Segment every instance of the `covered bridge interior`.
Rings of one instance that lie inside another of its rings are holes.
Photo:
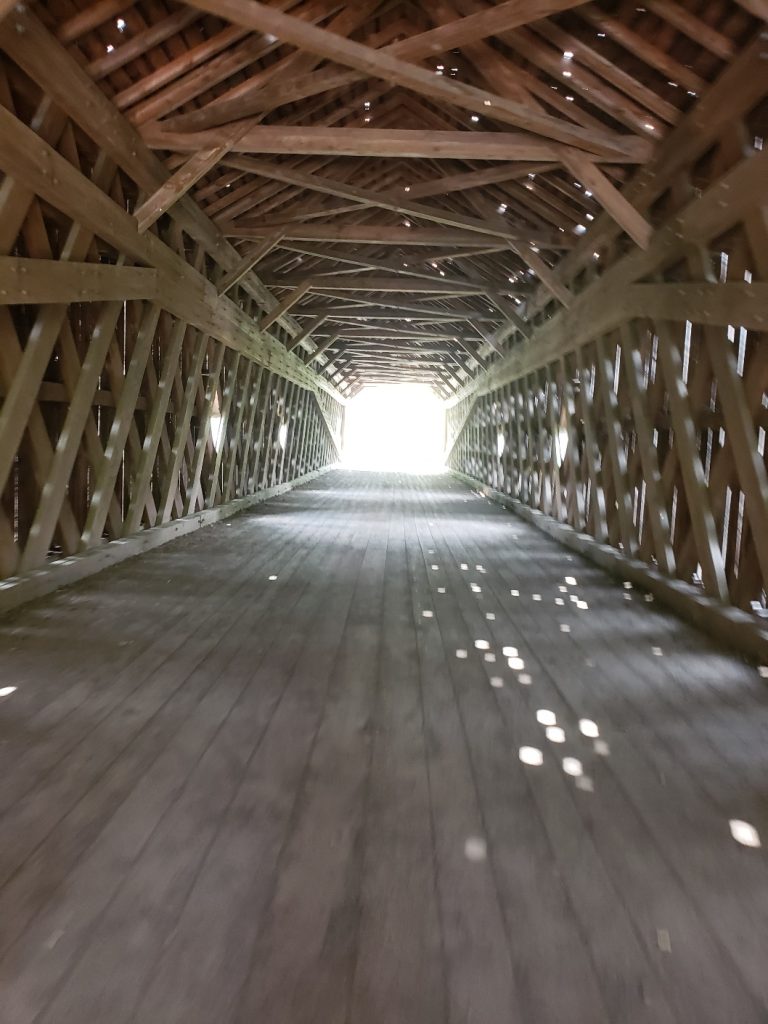
[[[768,1018],[768,597],[768,152],[768,7],[765,0],[193,0],[0,0],[0,1021],[10,1024],[507,1024],[763,1024]],[[370,390],[395,383],[428,386],[445,408],[445,471],[435,475],[354,471],[342,467],[346,412]]]

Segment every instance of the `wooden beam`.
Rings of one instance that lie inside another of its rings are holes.
[[[60,260],[35,259],[16,257],[0,257],[0,305],[12,305],[67,304],[77,302],[97,302],[115,300],[154,299],[158,291],[158,273],[156,269]]]
[[[266,331],[281,316],[288,312],[309,290],[309,282],[304,282],[294,289],[270,312],[262,317],[259,323],[259,330]]]
[[[135,212],[139,231],[144,232],[181,198],[220,161],[229,149],[227,142],[219,144],[196,152],[161,185],[154,194],[147,198]]]
[[[550,142],[528,133],[399,129],[276,125],[260,125],[249,130],[232,148],[233,153],[396,157],[435,159],[544,162],[558,161],[557,147]],[[226,129],[219,128],[196,132],[171,131],[154,122],[141,127],[142,138],[150,148],[180,152],[196,152],[203,148],[220,144],[226,137]],[[623,151],[611,155],[610,162],[620,164],[644,162],[650,153],[646,140],[627,135]]]
[[[522,236],[527,240],[531,233],[529,229],[518,230],[500,217],[485,219],[469,217],[440,208],[412,201],[406,193],[397,198],[347,184],[334,179],[328,179],[318,175],[283,167],[279,164],[265,163],[241,157],[231,163],[238,168],[252,171],[266,178],[281,180],[299,187],[376,207],[407,216],[496,237],[516,239]],[[242,224],[249,227],[249,222],[245,219]]]
[[[446,228],[409,228],[388,223],[342,224],[332,222],[327,224],[282,224],[269,227],[259,226],[246,227],[235,223],[220,225],[223,232],[227,237],[257,239],[266,237],[276,230],[280,231],[285,239],[299,241],[349,242],[359,244],[407,246],[427,246],[474,247],[483,248],[487,242],[487,238],[475,232]],[[531,242],[547,248],[555,248],[556,238],[551,242],[548,234],[531,229]],[[570,242],[561,234],[558,247],[569,248]]]
[[[653,227],[612,183],[593,161],[576,152],[563,150],[562,155],[563,163],[574,176],[579,179],[584,188],[591,191],[604,209],[615,221],[641,248],[646,249],[650,243]]]
[[[441,295],[481,295],[505,289],[496,282],[480,283],[446,279],[436,276],[431,280],[425,280],[395,276],[367,276],[363,274],[316,277],[307,278],[301,282],[307,290],[321,293],[343,291],[363,291],[436,294]],[[287,287],[301,284],[294,278],[265,279],[265,284],[269,287]],[[509,285],[509,291],[514,290]]]
[[[260,244],[250,248],[243,258],[240,264],[233,268],[219,283],[217,287],[218,293],[222,295],[235,285],[262,259],[276,246],[283,237],[279,231],[265,238]]]
[[[472,86],[460,83],[328,31],[254,0],[195,0],[192,5],[251,29],[271,34],[302,49],[369,75],[412,90],[427,96],[526,130],[567,145],[572,145],[603,157],[627,153],[622,137],[606,131],[586,130]],[[646,147],[646,156],[650,154],[650,147]]]
[[[20,0],[0,0],[0,21],[8,14],[12,11],[19,1]]]

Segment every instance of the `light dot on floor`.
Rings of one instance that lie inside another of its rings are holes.
[[[466,563],[461,563],[459,568],[463,571],[467,571],[468,569],[468,564]]]
[[[587,601],[583,600],[580,600],[576,602],[577,609],[578,608],[581,610],[588,610],[589,607]]]
[[[539,766],[543,764],[543,752],[537,748],[526,746],[519,748],[519,757],[520,761],[528,765]]]
[[[507,657],[516,657],[519,653],[517,648],[513,646],[503,646],[502,651],[503,655]]]
[[[555,602],[554,603],[558,606],[563,606],[565,603],[563,599],[564,598],[555,598]]]
[[[649,603],[653,602],[654,600],[654,595],[647,592],[644,596],[644,600]]]
[[[484,861],[487,856],[487,846],[486,842],[482,837],[472,836],[465,841],[464,851],[467,859],[474,862]]]
[[[532,600],[535,601],[539,602],[543,599],[542,598],[540,594],[533,594],[532,596]]]
[[[511,589],[510,592],[511,596],[515,597],[519,597],[519,590],[515,589]]]
[[[495,653],[491,652],[486,652],[483,657],[485,662],[492,663],[496,663],[496,657]]]
[[[565,734],[563,729],[558,726],[551,725],[546,728],[545,735],[550,742],[557,743],[561,743],[565,742]]]
[[[508,664],[509,668],[515,671],[520,671],[525,668],[525,664],[523,659],[518,657],[513,657],[508,659]]]
[[[518,674],[518,682],[522,685],[532,685],[532,678],[529,674],[525,673]]]
[[[576,578],[572,576],[566,576],[564,579],[566,584],[570,586],[576,586],[577,582]]]
[[[733,838],[742,845],[753,848],[761,848],[761,841],[758,832],[750,823],[743,821],[734,819],[729,821],[730,830]]]
[[[573,757],[565,757],[562,762],[563,771],[568,775],[575,777],[580,777],[583,773],[583,769],[581,761]]]
[[[576,778],[575,784],[578,789],[589,792],[593,792],[594,788],[593,781],[589,776],[583,775]]]
[[[485,616],[487,620],[491,621],[495,621],[496,618],[495,613],[491,612],[486,612]]]
[[[629,590],[630,590],[634,587],[632,587],[632,583],[629,581],[624,581],[623,585],[624,589]]]
[[[470,586],[471,591],[475,593],[479,593],[481,592],[481,588],[478,584],[474,583],[471,583]]]
[[[446,592],[446,588],[444,587],[438,587],[436,591],[440,594],[445,594]]]
[[[457,659],[467,659],[467,651],[464,649],[456,649],[455,655]]]
[[[494,688],[502,688],[504,684],[502,678],[497,676],[492,676],[490,679],[490,685]]]
[[[555,713],[547,709],[539,709],[536,713],[536,718],[539,723],[547,726],[556,724],[556,717]]]
[[[438,565],[434,564],[431,565],[431,570],[436,571],[439,569]]]
[[[0,689],[0,698],[9,696],[16,691],[17,687],[13,686],[6,686],[1,688]]]
[[[558,588],[559,592],[564,594],[568,592],[568,590],[567,586],[563,585],[559,585]]]
[[[482,639],[476,639],[474,643],[475,648],[479,650],[488,650],[490,646],[489,641]]]
[[[652,651],[653,655],[661,657],[662,655],[663,657],[663,652],[661,647],[654,646],[653,648],[652,646]]]
[[[429,610],[423,610],[421,615],[425,618],[433,618],[434,614],[433,611]]]
[[[768,679],[768,666],[764,665],[758,666],[758,670],[760,677]]]
[[[571,629],[570,625],[563,623],[561,623],[559,627],[560,631],[564,633],[570,633]]]
[[[275,581],[278,579],[277,575],[271,575],[268,577],[269,581]]]
[[[599,729],[597,725],[593,720],[587,719],[580,719],[579,724],[579,729],[584,736],[591,738],[597,738],[599,735]]]
[[[595,739],[593,747],[595,753],[601,756],[608,756],[610,753],[610,748],[607,742],[601,739]]]

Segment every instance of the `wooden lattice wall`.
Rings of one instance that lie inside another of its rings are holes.
[[[299,329],[283,316],[268,334],[258,326],[258,317],[277,305],[253,273],[239,274],[240,257],[189,197],[177,203],[171,212],[144,231],[131,213],[166,180],[167,170],[74,62],[34,18],[21,14],[0,25],[0,42],[6,54],[0,66],[0,363],[0,576],[7,577],[41,567],[53,554],[70,554],[300,478],[337,460],[344,410],[336,391],[284,343]]]
[[[701,585],[707,594],[747,610],[765,609],[768,574],[768,479],[765,444],[768,412],[768,155],[765,151],[767,78],[765,44],[761,37],[737,59],[689,117],[670,136],[656,158],[627,189],[627,194],[656,228],[644,251],[618,236],[604,216],[560,266],[561,301],[542,289],[535,332],[474,387],[467,387],[449,411],[450,467],[672,576]]]

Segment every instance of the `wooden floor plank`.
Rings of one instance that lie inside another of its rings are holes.
[[[564,1024],[763,1024],[768,1017],[768,865],[765,852],[735,843],[728,819],[745,819],[767,840],[768,694],[755,669],[712,647],[707,639],[449,477],[426,478],[337,471],[231,522],[216,525],[29,606],[0,621],[3,682],[19,688],[0,704],[0,1018],[17,1024],[279,1022],[283,1024],[494,1024],[503,1020]],[[548,739],[536,712],[550,712],[565,733],[563,744]],[[578,728],[581,718],[597,723],[603,748]],[[521,763],[523,745],[542,751],[542,765]],[[579,762],[582,778],[564,772],[564,757]],[[526,664],[507,664],[510,644]]]

